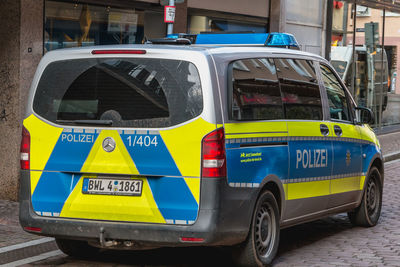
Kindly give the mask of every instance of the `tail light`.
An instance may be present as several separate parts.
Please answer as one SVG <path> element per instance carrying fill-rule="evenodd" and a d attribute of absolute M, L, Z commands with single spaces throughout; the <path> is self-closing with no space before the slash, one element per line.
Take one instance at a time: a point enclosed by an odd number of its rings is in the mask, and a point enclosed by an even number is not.
<path fill-rule="evenodd" d="M 28 131 L 25 127 L 22 127 L 22 136 L 20 152 L 20 161 L 21 169 L 25 170 L 29 170 L 30 168 L 30 135 Z"/>
<path fill-rule="evenodd" d="M 203 138 L 202 145 L 202 177 L 211 178 L 226 177 L 226 162 L 225 143 L 224 128 L 220 128 L 208 134 L 208 135 Z"/>

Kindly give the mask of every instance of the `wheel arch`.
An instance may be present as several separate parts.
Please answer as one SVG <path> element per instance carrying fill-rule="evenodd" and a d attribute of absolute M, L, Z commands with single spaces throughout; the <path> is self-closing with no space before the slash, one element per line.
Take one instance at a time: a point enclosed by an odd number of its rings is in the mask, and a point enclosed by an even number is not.
<path fill-rule="evenodd" d="M 260 189 L 257 195 L 257 199 L 263 191 L 268 190 L 273 194 L 277 202 L 280 214 L 279 213 L 280 217 L 281 220 L 285 207 L 285 192 L 284 187 L 281 180 L 275 175 L 270 175 L 266 177 L 265 177 L 261 184 L 260 185 Z"/>
<path fill-rule="evenodd" d="M 360 202 L 361 204 L 362 197 L 364 194 L 365 189 L 368 176 L 372 167 L 376 167 L 380 173 L 381 177 L 381 184 L 383 188 L 384 178 L 384 161 L 382 157 L 382 155 L 377 153 L 371 160 L 368 167 L 366 174 L 365 172 L 365 177 L 362 189 L 362 195 L 361 193 L 357 202 L 359 206 Z"/>

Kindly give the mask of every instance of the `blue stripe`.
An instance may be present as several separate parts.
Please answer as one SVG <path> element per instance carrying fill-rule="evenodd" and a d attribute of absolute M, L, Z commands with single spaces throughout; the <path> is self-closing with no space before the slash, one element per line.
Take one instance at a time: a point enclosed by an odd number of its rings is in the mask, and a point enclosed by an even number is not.
<path fill-rule="evenodd" d="M 268 175 L 273 174 L 282 179 L 288 179 L 288 146 L 267 146 L 251 147 L 231 149 L 227 149 L 226 153 L 227 159 L 227 165 L 228 183 L 261 183 L 264 178 Z M 239 146 L 239 144 L 232 144 L 232 146 Z"/>
<path fill-rule="evenodd" d="M 32 196 L 32 204 L 35 211 L 46 212 L 53 212 L 57 213 L 61 212 L 63 205 L 75 187 L 81 175 L 75 176 L 66 172 L 80 172 L 81 169 L 86 159 L 90 152 L 98 134 L 70 133 L 63 133 L 60 136 L 51 154 Z M 57 171 L 55 172 L 47 172 L 49 171 Z"/>
<path fill-rule="evenodd" d="M 63 132 L 60 136 L 48 161 L 44 170 L 51 171 L 79 172 L 81 169 L 93 146 L 93 145 L 97 138 L 98 134 L 70 133 L 65 133 Z"/>
<path fill-rule="evenodd" d="M 167 148 L 163 140 L 160 135 L 127 134 L 121 134 L 121 137 L 128 151 L 138 170 L 141 175 L 168 176 L 182 176 Z"/>
<path fill-rule="evenodd" d="M 45 212 L 60 213 L 63 207 L 66 200 L 74 189 L 79 180 L 82 175 L 73 175 L 65 173 L 59 172 L 43 172 L 32 196 L 32 201 L 33 209 L 37 212 Z"/>
<path fill-rule="evenodd" d="M 183 178 L 162 177 L 158 178 L 147 178 L 150 185 L 154 198 L 161 213 L 165 219 L 184 220 L 190 220 L 195 221 L 197 217 L 198 209 L 198 205 L 186 183 Z"/>

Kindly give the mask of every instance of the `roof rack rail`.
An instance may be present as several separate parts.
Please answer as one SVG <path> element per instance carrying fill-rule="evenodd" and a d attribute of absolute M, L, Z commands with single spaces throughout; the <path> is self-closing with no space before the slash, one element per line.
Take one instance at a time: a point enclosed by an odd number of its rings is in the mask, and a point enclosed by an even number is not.
<path fill-rule="evenodd" d="M 149 44 L 163 44 L 180 45 L 191 45 L 192 42 L 189 39 L 185 38 L 160 38 L 158 39 L 152 39 L 147 41 L 146 43 Z"/>

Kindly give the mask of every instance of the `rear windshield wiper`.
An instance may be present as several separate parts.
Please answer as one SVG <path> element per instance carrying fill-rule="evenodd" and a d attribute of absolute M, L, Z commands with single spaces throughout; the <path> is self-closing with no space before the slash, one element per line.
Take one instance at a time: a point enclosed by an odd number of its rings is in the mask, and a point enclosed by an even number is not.
<path fill-rule="evenodd" d="M 57 123 L 61 123 L 76 124 L 96 125 L 105 125 L 110 126 L 114 123 L 113 122 L 112 120 L 56 120 Z"/>

